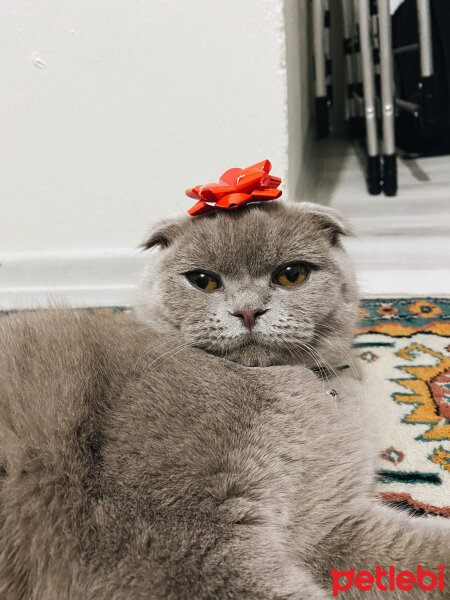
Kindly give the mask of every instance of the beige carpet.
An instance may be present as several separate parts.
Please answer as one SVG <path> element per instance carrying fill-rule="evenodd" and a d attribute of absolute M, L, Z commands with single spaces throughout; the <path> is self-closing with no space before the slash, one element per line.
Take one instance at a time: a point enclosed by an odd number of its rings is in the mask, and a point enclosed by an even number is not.
<path fill-rule="evenodd" d="M 450 299 L 421 298 L 415 299 L 362 300 L 359 328 L 354 347 L 354 359 L 362 375 L 365 398 L 375 407 L 375 421 L 378 443 L 379 494 L 384 501 L 405 507 L 414 512 L 450 516 Z"/>

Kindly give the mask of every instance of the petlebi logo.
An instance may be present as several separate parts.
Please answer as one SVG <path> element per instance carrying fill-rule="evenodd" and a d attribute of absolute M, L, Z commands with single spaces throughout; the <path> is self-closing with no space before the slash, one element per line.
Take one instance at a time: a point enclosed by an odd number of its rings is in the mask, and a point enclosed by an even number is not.
<path fill-rule="evenodd" d="M 356 572 L 356 568 L 346 571 L 339 571 L 331 568 L 331 573 L 333 580 L 333 596 L 337 597 L 340 592 L 345 592 L 354 586 L 361 591 L 370 591 L 375 587 L 382 591 L 391 591 L 395 590 L 410 591 L 416 588 L 426 591 L 431 591 L 437 589 L 444 592 L 445 580 L 444 582 L 445 565 L 441 564 L 437 566 L 437 574 L 431 570 L 426 570 L 420 565 L 417 567 L 416 572 L 405 570 L 397 572 L 394 566 L 390 565 L 386 571 L 378 564 L 374 573 L 367 571 L 362 571 Z"/>

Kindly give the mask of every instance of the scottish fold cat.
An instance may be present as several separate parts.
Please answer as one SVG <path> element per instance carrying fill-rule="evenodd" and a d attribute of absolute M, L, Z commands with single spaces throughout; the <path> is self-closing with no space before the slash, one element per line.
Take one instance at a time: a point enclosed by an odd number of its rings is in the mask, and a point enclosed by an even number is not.
<path fill-rule="evenodd" d="M 415 584 L 408 592 L 369 581 L 388 569 L 417 571 L 418 564 L 435 573 L 450 559 L 450 522 L 443 518 L 417 518 L 381 505 L 374 497 L 375 470 L 370 415 L 351 367 L 350 349 L 356 321 L 358 301 L 353 269 L 340 241 L 350 231 L 336 212 L 316 205 L 272 202 L 237 210 L 169 220 L 156 226 L 143 245 L 152 250 L 138 293 L 134 319 L 56 309 L 0 319 L 0 599 L 5 600 L 204 600 L 368 598 L 447 598 L 450 587 L 425 591 Z"/>

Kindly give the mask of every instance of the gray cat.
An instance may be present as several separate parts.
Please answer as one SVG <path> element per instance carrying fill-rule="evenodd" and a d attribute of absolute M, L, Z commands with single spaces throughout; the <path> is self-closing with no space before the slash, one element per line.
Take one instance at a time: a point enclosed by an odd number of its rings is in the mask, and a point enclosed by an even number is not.
<path fill-rule="evenodd" d="M 322 600 L 334 598 L 447 598 L 450 592 L 440 590 L 445 573 L 436 568 L 450 559 L 450 522 L 442 518 L 416 518 L 383 506 L 374 499 L 375 468 L 369 435 L 370 423 L 357 380 L 345 375 L 358 306 L 354 274 L 339 239 L 349 231 L 338 214 L 312 204 L 273 203 L 227 212 L 217 212 L 165 222 L 154 230 L 144 247 L 158 246 L 140 285 L 135 320 L 61 310 L 14 316 L 0 320 L 0 599 L 5 600 L 264 600 Z M 415 585 L 392 577 L 392 569 L 416 572 L 419 565 L 435 574 L 434 590 Z"/>

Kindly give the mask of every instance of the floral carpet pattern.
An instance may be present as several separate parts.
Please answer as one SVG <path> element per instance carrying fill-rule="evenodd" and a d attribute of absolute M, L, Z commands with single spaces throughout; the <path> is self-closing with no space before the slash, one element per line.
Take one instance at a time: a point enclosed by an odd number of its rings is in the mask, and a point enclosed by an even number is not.
<path fill-rule="evenodd" d="M 410 299 L 361 300 L 359 325 L 353 348 L 354 361 L 362 377 L 364 394 L 372 409 L 377 432 L 378 454 L 378 494 L 385 502 L 406 508 L 417 514 L 436 514 L 450 517 L 450 299 Z"/>

